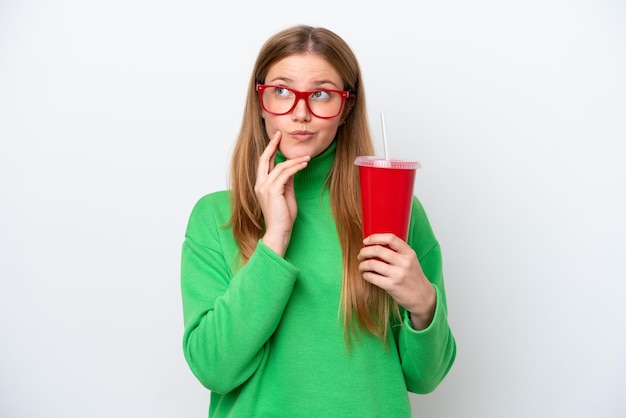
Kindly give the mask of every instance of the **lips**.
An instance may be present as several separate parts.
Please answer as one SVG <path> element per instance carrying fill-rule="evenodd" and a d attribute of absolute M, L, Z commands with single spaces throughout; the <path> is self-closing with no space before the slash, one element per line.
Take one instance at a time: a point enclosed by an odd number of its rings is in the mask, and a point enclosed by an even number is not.
<path fill-rule="evenodd" d="M 314 134 L 313 132 L 302 130 L 295 130 L 297 131 L 293 131 L 289 132 L 289 135 L 293 138 L 297 140 L 302 141 L 308 140 L 312 138 Z"/>

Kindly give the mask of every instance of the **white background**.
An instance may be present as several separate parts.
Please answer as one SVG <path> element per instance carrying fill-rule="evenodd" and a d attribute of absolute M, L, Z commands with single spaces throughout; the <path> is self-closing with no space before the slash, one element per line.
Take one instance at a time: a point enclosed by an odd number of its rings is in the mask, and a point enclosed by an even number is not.
<path fill-rule="evenodd" d="M 422 164 L 415 191 L 426 207 L 443 248 L 450 320 L 458 345 L 458 360 L 447 378 L 432 395 L 411 397 L 416 417 L 622 417 L 626 415 L 625 246 L 626 174 L 623 149 L 626 138 L 626 4 L 621 0 L 431 1 L 290 1 L 240 2 L 117 0 L 0 0 L 0 417 L 206 417 L 208 394 L 192 376 L 181 355 L 182 315 L 179 286 L 180 249 L 190 208 L 201 195 L 225 187 L 230 154 L 240 123 L 246 87 L 257 51 L 268 36 L 290 25 L 303 23 L 328 27 L 343 36 L 359 57 L 364 77 L 373 132 L 380 141 L 379 112 L 385 111 L 390 155 L 417 158 Z"/>

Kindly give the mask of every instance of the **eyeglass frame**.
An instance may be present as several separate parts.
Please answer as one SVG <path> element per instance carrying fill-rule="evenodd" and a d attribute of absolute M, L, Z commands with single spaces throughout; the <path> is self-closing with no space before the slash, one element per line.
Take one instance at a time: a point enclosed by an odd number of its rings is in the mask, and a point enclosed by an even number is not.
<path fill-rule="evenodd" d="M 271 114 L 279 116 L 288 114 L 294 110 L 300 100 L 304 100 L 304 101 L 309 112 L 320 119 L 331 119 L 340 115 L 344 107 L 346 101 L 350 96 L 351 90 L 318 89 L 307 91 L 299 91 L 286 86 L 274 85 L 267 85 L 258 83 L 256 86 L 256 90 L 259 94 L 260 104 L 265 111 Z M 271 112 L 264 106 L 263 93 L 266 88 L 282 88 L 291 91 L 295 96 L 294 103 L 288 111 L 280 113 Z M 337 113 L 332 116 L 318 116 L 311 108 L 309 101 L 309 97 L 316 92 L 331 92 L 340 94 L 341 100 L 341 104 Z"/>

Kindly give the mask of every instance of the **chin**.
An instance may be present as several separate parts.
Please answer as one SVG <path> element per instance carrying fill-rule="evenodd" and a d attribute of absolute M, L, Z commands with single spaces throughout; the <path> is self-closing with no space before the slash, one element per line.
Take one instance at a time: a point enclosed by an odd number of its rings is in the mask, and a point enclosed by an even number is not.
<path fill-rule="evenodd" d="M 279 150 L 283 156 L 288 159 L 292 159 L 306 156 L 310 156 L 312 158 L 319 153 L 307 147 L 289 147 L 283 148 L 279 146 Z"/>

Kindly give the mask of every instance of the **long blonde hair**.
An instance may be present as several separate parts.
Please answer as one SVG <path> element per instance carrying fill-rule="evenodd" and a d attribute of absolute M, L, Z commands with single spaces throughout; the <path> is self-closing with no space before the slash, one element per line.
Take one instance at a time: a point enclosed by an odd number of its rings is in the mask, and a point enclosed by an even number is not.
<path fill-rule="evenodd" d="M 255 86 L 264 82 L 270 67 L 279 60 L 293 54 L 312 53 L 325 59 L 338 71 L 344 83 L 344 90 L 351 90 L 350 102 L 346 103 L 335 139 L 336 145 L 336 155 L 327 183 L 329 188 L 331 205 L 342 250 L 343 272 L 341 311 L 346 339 L 350 342 L 350 335 L 358 335 L 355 324 L 362 330 L 368 331 L 385 341 L 389 331 L 391 312 L 397 312 L 397 307 L 386 292 L 364 280 L 359 273 L 357 255 L 362 246 L 362 227 L 358 181 L 358 173 L 354 165 L 355 158 L 360 155 L 373 155 L 374 151 L 368 123 L 361 72 L 356 57 L 346 42 L 333 32 L 326 29 L 301 25 L 284 30 L 269 38 L 262 47 L 257 58 L 249 84 L 241 129 L 233 152 L 231 168 L 232 213 L 230 224 L 241 254 L 241 261 L 244 265 L 255 250 L 258 240 L 264 235 L 264 221 L 261 209 L 254 192 L 258 160 L 269 141 L 263 122 L 260 102 Z"/>

